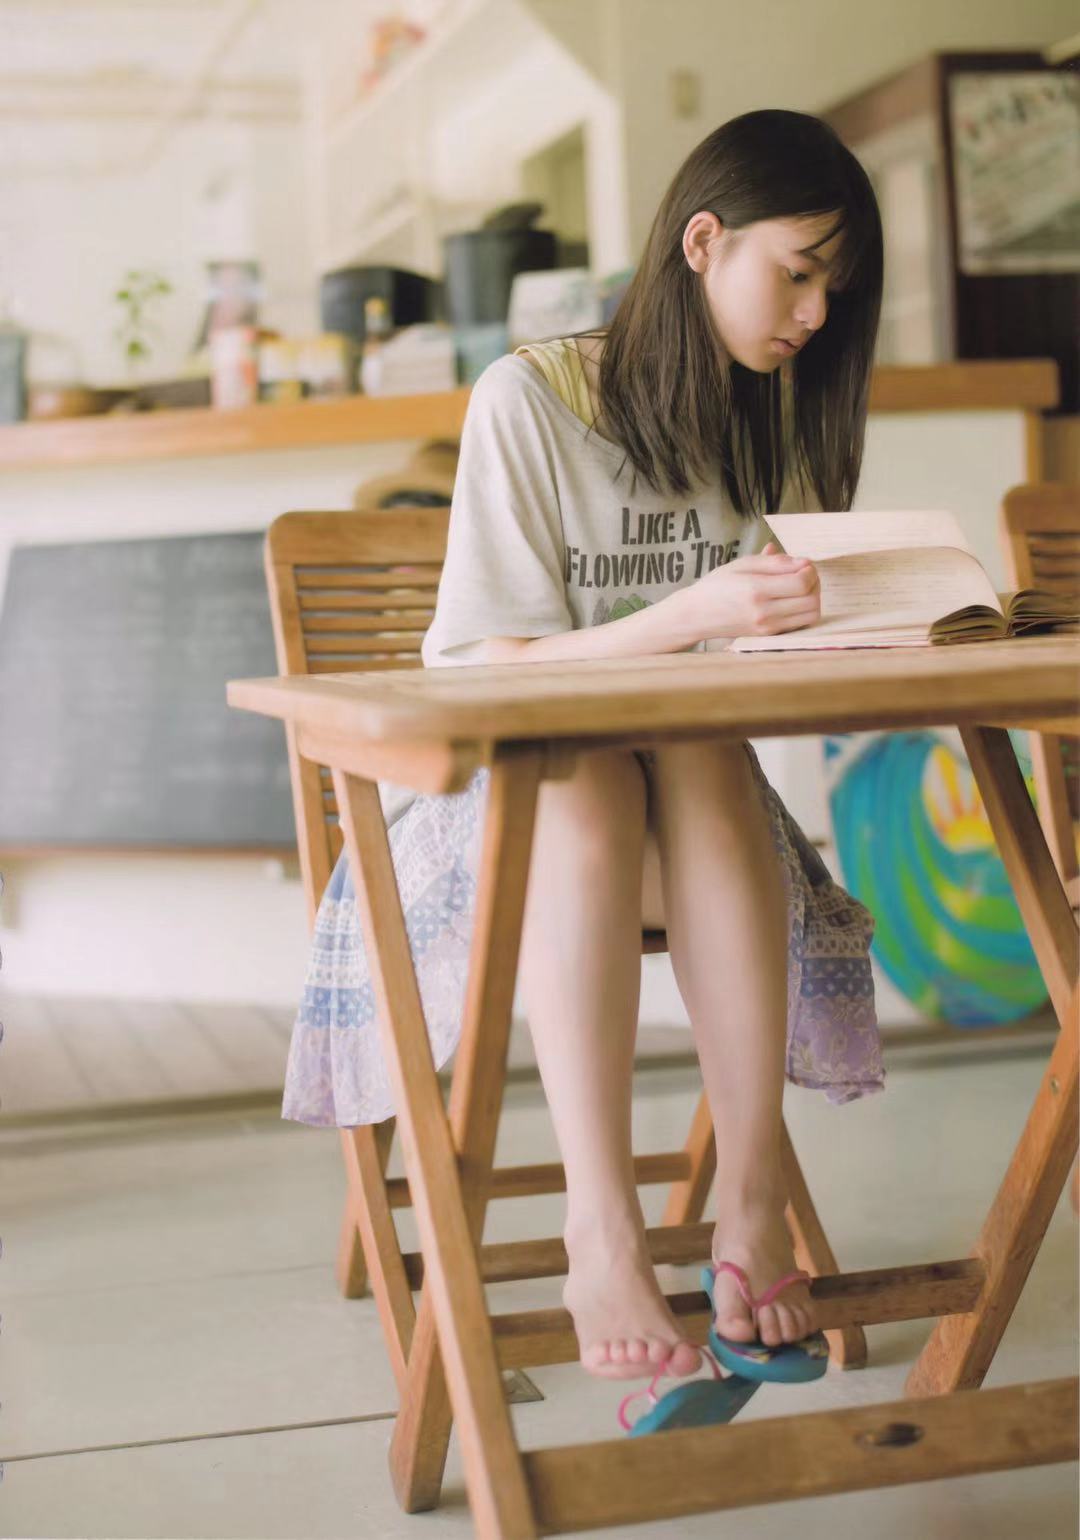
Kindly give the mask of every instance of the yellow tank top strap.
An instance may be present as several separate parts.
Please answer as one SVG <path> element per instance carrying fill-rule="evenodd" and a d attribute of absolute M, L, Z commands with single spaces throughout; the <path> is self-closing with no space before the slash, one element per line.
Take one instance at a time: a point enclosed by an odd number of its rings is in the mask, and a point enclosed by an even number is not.
<path fill-rule="evenodd" d="M 560 339 L 555 341 L 527 344 L 515 349 L 517 356 L 527 355 L 539 369 L 548 384 L 570 410 L 591 428 L 595 421 L 595 410 L 589 390 L 582 358 L 573 339 Z"/>

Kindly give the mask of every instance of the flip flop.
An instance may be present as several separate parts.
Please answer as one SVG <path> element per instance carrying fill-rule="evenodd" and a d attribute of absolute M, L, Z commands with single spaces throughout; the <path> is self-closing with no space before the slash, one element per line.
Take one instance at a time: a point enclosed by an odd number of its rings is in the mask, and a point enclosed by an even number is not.
<path fill-rule="evenodd" d="M 828 1364 L 828 1345 L 822 1332 L 815 1332 L 796 1342 L 769 1346 L 758 1340 L 744 1342 L 722 1337 L 716 1330 L 715 1321 L 709 1335 L 709 1346 L 719 1362 L 735 1375 L 754 1380 L 793 1383 L 813 1381 L 825 1375 Z M 704 1266 L 701 1277 L 702 1285 L 714 1310 L 714 1288 L 716 1272 L 721 1269 L 731 1272 L 735 1277 L 744 1300 L 750 1306 L 755 1325 L 757 1309 L 771 1303 L 783 1289 L 797 1283 L 810 1281 L 809 1275 L 801 1271 L 786 1275 L 754 1299 L 745 1270 L 732 1263 L 722 1262 L 715 1267 Z"/>
<path fill-rule="evenodd" d="M 731 1421 L 758 1389 L 758 1380 L 742 1379 L 734 1373 L 724 1377 L 709 1348 L 702 1348 L 703 1353 L 712 1372 L 710 1380 L 697 1379 L 681 1383 L 659 1398 L 655 1387 L 668 1372 L 667 1363 L 662 1364 L 648 1387 L 640 1388 L 624 1397 L 618 1409 L 619 1423 L 632 1437 L 683 1428 L 723 1424 Z M 627 1414 L 627 1407 L 640 1395 L 647 1395 L 651 1409 L 631 1424 Z"/>

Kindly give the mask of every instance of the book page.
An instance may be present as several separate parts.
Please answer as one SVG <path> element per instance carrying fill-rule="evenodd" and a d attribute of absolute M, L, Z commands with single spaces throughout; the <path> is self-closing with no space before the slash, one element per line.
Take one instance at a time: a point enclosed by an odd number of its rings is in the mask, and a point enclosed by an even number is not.
<path fill-rule="evenodd" d="M 794 556 L 804 556 L 814 561 L 861 552 L 918 547 L 923 548 L 948 547 L 970 552 L 971 548 L 954 515 L 945 510 L 929 511 L 908 511 L 772 514 L 764 520 L 787 553 Z"/>
<path fill-rule="evenodd" d="M 971 605 L 983 605 L 1001 614 L 1001 603 L 976 557 L 949 547 L 865 551 L 815 561 L 821 584 L 821 622 L 789 634 L 793 638 L 803 635 L 882 630 L 929 625 L 951 613 Z"/>

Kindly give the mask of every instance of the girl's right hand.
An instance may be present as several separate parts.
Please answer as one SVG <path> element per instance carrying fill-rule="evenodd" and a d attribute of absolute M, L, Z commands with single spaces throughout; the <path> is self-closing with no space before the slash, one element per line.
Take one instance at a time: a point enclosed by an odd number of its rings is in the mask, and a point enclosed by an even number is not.
<path fill-rule="evenodd" d="M 818 622 L 821 612 L 820 584 L 816 568 L 808 558 L 796 558 L 781 553 L 774 541 L 769 543 L 760 554 L 735 560 L 714 570 L 682 591 L 687 606 L 689 623 L 697 641 L 715 637 L 762 636 L 792 631 Z"/>

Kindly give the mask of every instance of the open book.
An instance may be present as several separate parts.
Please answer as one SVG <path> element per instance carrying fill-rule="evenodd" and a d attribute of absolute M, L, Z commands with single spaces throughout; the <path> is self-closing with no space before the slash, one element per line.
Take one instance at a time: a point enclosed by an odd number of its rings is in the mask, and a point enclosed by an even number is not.
<path fill-rule="evenodd" d="M 951 513 L 940 511 L 889 512 L 770 514 L 767 522 L 785 552 L 813 560 L 821 582 L 821 619 L 817 624 L 777 635 L 736 637 L 731 649 L 737 652 L 926 645 L 994 639 L 1036 631 L 1080 628 L 1080 595 L 1031 589 L 998 596 Z"/>

